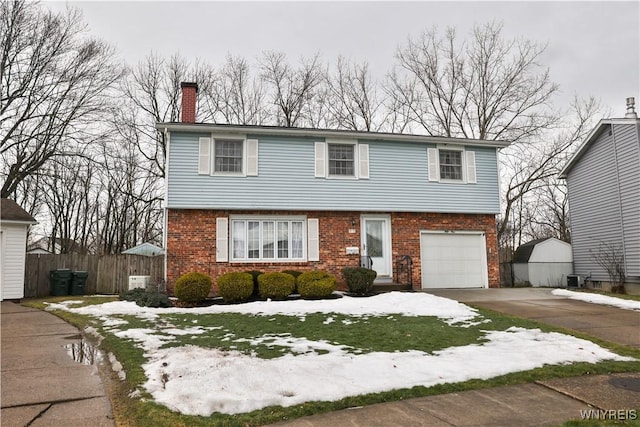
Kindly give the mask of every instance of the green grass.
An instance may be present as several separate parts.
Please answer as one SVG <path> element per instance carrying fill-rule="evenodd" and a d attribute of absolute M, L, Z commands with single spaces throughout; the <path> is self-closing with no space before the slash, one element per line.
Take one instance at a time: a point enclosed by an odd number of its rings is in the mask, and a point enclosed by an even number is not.
<path fill-rule="evenodd" d="M 189 344 L 203 347 L 236 350 L 246 353 L 255 352 L 260 358 L 273 358 L 288 353 L 290 349 L 264 342 L 257 346 L 241 340 L 271 335 L 287 334 L 316 341 L 322 340 L 349 347 L 345 350 L 357 353 L 417 350 L 429 353 L 449 347 L 481 342 L 486 330 L 503 330 L 515 326 L 567 333 L 590 340 L 619 354 L 640 358 L 640 350 L 587 337 L 586 335 L 487 310 L 478 309 L 482 316 L 490 322 L 468 327 L 450 326 L 434 317 L 411 317 L 396 315 L 357 317 L 335 314 L 307 314 L 303 320 L 298 316 L 256 316 L 231 313 L 198 315 L 192 314 L 167 314 L 150 321 L 133 316 L 112 316 L 127 321 L 126 325 L 114 327 L 118 329 L 143 328 L 157 328 L 159 334 L 168 326 L 183 328 L 197 326 L 208 329 L 206 333 L 178 336 L 167 347 Z M 309 402 L 291 407 L 271 407 L 245 414 L 233 415 L 215 414 L 209 417 L 198 417 L 181 415 L 148 400 L 128 397 L 132 391 L 141 389 L 146 379 L 142 366 L 146 361 L 143 352 L 132 341 L 115 337 L 112 328 L 104 327 L 98 319 L 57 310 L 55 314 L 80 327 L 93 326 L 104 338 L 100 347 L 106 352 L 112 352 L 123 365 L 127 374 L 126 381 L 115 380 L 111 385 L 112 406 L 119 425 L 141 426 L 146 425 L 226 425 L 230 426 L 261 425 L 308 415 L 376 403 L 503 385 L 517 384 L 553 378 L 593 374 L 640 371 L 640 362 L 602 362 L 597 364 L 581 363 L 548 366 L 524 372 L 518 372 L 486 380 L 476 380 L 430 387 L 416 387 L 350 397 L 334 402 Z M 104 303 L 109 299 L 84 297 L 81 305 Z M 37 308 L 45 308 L 44 299 L 26 303 Z M 60 297 L 45 300 L 55 302 L 81 298 L 73 297 Z M 142 393 L 141 398 L 150 398 L 146 393 Z M 326 324 L 329 317 L 334 322 Z"/>

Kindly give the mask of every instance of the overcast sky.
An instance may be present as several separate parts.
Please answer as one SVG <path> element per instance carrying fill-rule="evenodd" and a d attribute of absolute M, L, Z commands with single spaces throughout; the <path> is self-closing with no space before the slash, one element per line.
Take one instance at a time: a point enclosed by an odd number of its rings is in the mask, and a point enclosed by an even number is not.
<path fill-rule="evenodd" d="M 199 58 L 215 66 L 221 65 L 227 53 L 245 57 L 252 63 L 265 50 L 284 51 L 294 63 L 301 56 L 310 56 L 319 51 L 324 61 L 334 61 L 339 54 L 360 61 L 367 60 L 375 75 L 382 77 L 391 69 L 397 47 L 405 44 L 408 36 L 415 36 L 434 25 L 443 30 L 448 26 L 455 26 L 460 36 L 467 36 L 474 24 L 495 20 L 504 23 L 504 34 L 509 37 L 522 37 L 549 45 L 541 61 L 550 69 L 552 79 L 560 85 L 561 93 L 557 101 L 558 107 L 567 106 L 574 93 L 581 97 L 596 96 L 617 118 L 625 115 L 625 97 L 634 96 L 640 102 L 640 1 L 621 2 L 541 2 L 459 2 L 455 1 L 389 2 L 155 2 L 67 2 L 82 9 L 91 34 L 111 42 L 127 63 L 134 64 L 153 51 L 165 57 L 177 52 L 189 60 Z M 66 5 L 62 2 L 48 2 L 51 9 L 60 10 Z"/>

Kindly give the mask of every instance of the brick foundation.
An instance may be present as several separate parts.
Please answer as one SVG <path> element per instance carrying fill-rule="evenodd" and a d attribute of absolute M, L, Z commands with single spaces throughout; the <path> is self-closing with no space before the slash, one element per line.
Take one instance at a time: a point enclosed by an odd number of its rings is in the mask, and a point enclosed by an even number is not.
<path fill-rule="evenodd" d="M 218 276 L 227 272 L 257 270 L 265 272 L 287 270 L 303 270 L 318 269 L 327 270 L 341 281 L 341 269 L 346 266 L 358 266 L 361 255 L 347 255 L 345 248 L 349 246 L 360 247 L 360 212 L 326 212 L 236 211 L 200 210 L 185 210 L 169 209 L 167 213 L 168 232 L 167 237 L 167 282 L 169 290 L 173 290 L 173 284 L 180 275 L 192 271 L 198 271 L 211 275 L 216 292 L 215 282 Z M 309 218 L 319 218 L 320 262 L 259 262 L 253 263 L 215 262 L 216 228 L 216 217 L 228 217 L 234 214 L 243 215 L 251 214 L 260 215 L 305 215 Z M 392 243 L 392 260 L 401 255 L 410 255 L 413 260 L 413 281 L 414 289 L 421 289 L 420 240 L 420 230 L 469 230 L 485 232 L 486 239 L 489 287 L 499 287 L 499 269 L 494 215 L 476 214 L 402 213 L 391 213 Z M 351 228 L 356 233 L 348 233 Z"/>

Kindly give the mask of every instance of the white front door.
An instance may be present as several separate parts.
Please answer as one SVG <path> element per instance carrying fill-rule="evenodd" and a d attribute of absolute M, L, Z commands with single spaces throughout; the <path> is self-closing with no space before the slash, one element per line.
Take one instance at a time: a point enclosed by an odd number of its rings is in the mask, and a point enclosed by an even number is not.
<path fill-rule="evenodd" d="M 362 249 L 362 255 L 370 257 L 372 264 L 371 268 L 377 272 L 377 278 L 391 278 L 392 267 L 391 264 L 391 237 L 390 216 L 367 215 L 362 217 L 361 223 Z"/>

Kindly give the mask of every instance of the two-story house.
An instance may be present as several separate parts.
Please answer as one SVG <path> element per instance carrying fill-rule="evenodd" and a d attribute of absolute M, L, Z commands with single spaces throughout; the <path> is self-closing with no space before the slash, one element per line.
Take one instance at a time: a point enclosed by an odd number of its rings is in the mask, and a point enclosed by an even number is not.
<path fill-rule="evenodd" d="M 215 278 L 225 272 L 255 270 L 268 271 L 324 269 L 341 278 L 341 269 L 346 266 L 370 265 L 378 272 L 378 282 L 392 283 L 397 260 L 412 260 L 411 276 L 414 288 L 499 287 L 499 273 L 495 218 L 500 209 L 497 152 L 506 142 L 369 132 L 195 123 L 197 87 L 194 83 L 183 83 L 182 123 L 158 123 L 157 128 L 167 135 L 165 247 L 167 251 L 167 282 L 170 288 L 176 278 L 189 271 L 201 271 Z"/>
<path fill-rule="evenodd" d="M 627 98 L 627 112 L 624 118 L 603 119 L 597 124 L 560 173 L 560 177 L 567 180 L 574 266 L 574 271 L 586 284 L 606 288 L 610 285 L 608 272 L 595 260 L 599 252 L 618 251 L 623 263 L 628 290 L 640 293 L 640 122 L 635 111 L 635 98 Z"/>

